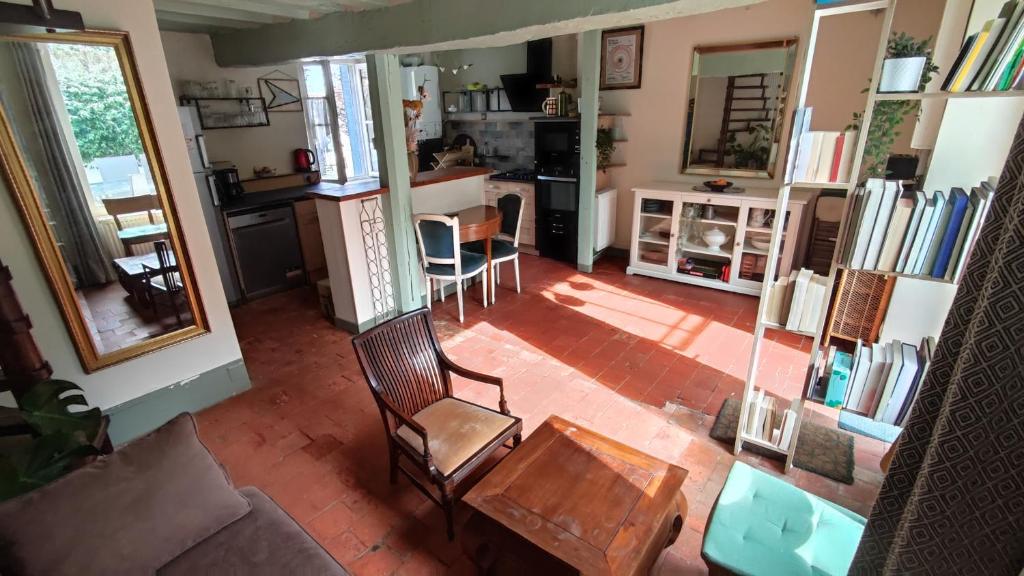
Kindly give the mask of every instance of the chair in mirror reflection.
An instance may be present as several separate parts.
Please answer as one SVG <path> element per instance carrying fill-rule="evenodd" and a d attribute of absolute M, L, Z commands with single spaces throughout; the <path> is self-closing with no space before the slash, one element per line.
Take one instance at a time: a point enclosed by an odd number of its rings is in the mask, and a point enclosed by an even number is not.
<path fill-rule="evenodd" d="M 0 38 L 0 69 L 5 80 L 0 88 L 0 150 L 5 161 L 7 180 L 63 313 L 85 369 L 91 371 L 206 332 L 205 322 L 179 230 L 162 163 L 157 151 L 126 34 L 110 32 L 87 32 Z"/>
<path fill-rule="evenodd" d="M 738 45 L 696 47 L 693 55 L 682 168 L 683 173 L 768 178 L 774 176 L 790 82 L 796 55 L 796 39 Z"/>

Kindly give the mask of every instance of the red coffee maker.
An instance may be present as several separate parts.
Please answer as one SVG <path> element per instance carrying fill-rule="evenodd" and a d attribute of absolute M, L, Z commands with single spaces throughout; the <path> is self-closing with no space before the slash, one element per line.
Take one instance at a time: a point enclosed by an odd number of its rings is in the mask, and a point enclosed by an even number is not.
<path fill-rule="evenodd" d="M 312 150 L 303 148 L 293 150 L 293 158 L 294 168 L 296 172 L 312 172 L 317 161 L 315 154 Z"/>

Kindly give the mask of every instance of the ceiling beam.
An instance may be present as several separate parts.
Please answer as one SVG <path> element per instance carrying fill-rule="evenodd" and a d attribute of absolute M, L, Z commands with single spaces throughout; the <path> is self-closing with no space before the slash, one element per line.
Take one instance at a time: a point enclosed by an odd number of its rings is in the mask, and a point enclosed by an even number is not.
<path fill-rule="evenodd" d="M 158 11 L 171 12 L 206 17 L 210 17 L 264 24 L 269 24 L 283 22 L 285 18 L 268 14 L 232 8 L 221 5 L 217 6 L 180 0 L 155 0 L 155 7 Z"/>
<path fill-rule="evenodd" d="M 251 13 L 257 13 L 295 19 L 307 19 L 311 17 L 311 10 L 308 6 L 296 5 L 279 1 L 243 0 L 187 0 L 187 4 L 196 4 L 233 9 Z M 156 5 L 160 6 L 162 0 L 157 0 Z"/>
<path fill-rule="evenodd" d="M 250 21 L 243 21 L 232 19 L 202 16 L 157 10 L 156 14 L 158 22 L 173 22 L 181 24 L 189 24 L 212 27 L 223 29 L 235 29 L 240 31 L 249 28 L 254 28 L 260 25 Z"/>
<path fill-rule="evenodd" d="M 309 57 L 333 57 L 356 53 L 385 51 L 403 53 L 513 44 L 535 39 L 590 30 L 618 27 L 757 4 L 765 0 L 543 0 L 421 0 L 381 9 L 330 13 L 313 20 L 298 20 L 216 35 L 213 39 L 216 60 L 220 66 L 242 66 L 275 64 Z"/>

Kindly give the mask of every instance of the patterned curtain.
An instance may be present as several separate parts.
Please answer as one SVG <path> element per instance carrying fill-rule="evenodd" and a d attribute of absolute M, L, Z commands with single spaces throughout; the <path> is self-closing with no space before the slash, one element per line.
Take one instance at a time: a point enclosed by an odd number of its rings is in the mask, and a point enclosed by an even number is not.
<path fill-rule="evenodd" d="M 955 574 L 1018 575 L 1024 566 L 1024 126 L 1021 122 L 995 195 L 994 202 L 942 331 L 933 362 L 896 449 L 895 456 L 873 508 L 851 570 L 851 574 Z"/>

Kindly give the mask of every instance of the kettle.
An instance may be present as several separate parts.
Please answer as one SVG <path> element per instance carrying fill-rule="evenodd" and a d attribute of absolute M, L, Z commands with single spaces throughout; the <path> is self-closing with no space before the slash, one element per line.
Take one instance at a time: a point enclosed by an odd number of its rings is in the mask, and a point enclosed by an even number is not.
<path fill-rule="evenodd" d="M 293 151 L 293 159 L 294 167 L 296 172 L 313 172 L 313 166 L 317 161 L 316 156 L 312 150 L 303 148 L 298 148 Z"/>

